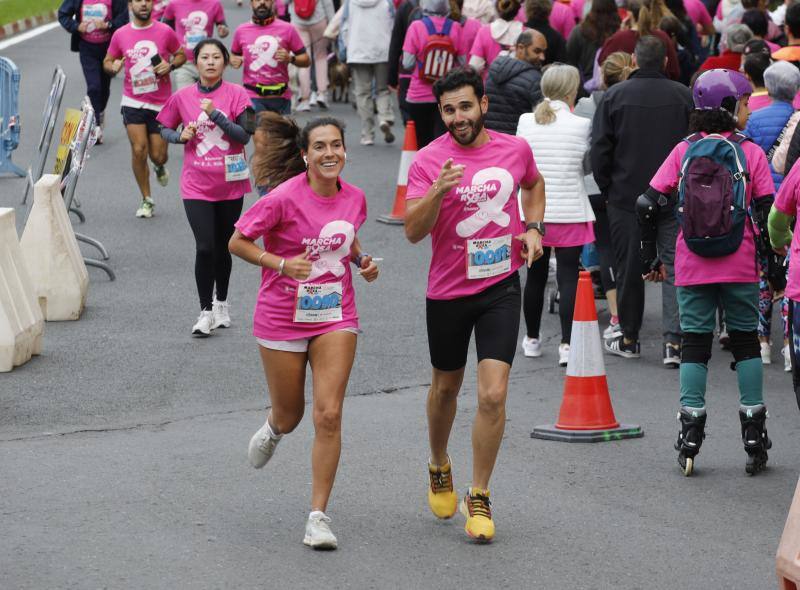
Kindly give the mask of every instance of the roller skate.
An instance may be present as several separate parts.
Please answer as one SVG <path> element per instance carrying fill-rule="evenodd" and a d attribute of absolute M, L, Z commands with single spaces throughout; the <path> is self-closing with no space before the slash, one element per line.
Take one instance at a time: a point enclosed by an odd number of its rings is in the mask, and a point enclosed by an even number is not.
<path fill-rule="evenodd" d="M 694 460 L 699 451 L 705 436 L 704 430 L 706 421 L 706 412 L 704 408 L 696 408 L 682 407 L 677 417 L 681 427 L 678 439 L 674 446 L 679 451 L 678 462 L 684 475 L 688 477 L 692 474 L 694 465 Z"/>
<path fill-rule="evenodd" d="M 765 423 L 768 414 L 765 406 L 760 404 L 755 406 L 740 406 L 739 413 L 742 430 L 742 439 L 747 456 L 745 471 L 751 476 L 766 468 L 768 457 L 767 450 L 771 448 L 772 444 L 767 434 Z"/>

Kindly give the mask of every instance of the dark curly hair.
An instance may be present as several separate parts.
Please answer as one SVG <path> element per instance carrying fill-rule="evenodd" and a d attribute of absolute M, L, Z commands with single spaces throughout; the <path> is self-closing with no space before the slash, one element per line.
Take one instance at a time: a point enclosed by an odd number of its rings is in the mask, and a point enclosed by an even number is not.
<path fill-rule="evenodd" d="M 724 109 L 702 110 L 692 110 L 689 119 L 689 133 L 703 132 L 708 133 L 720 133 L 736 131 L 736 122 L 733 116 L 729 111 Z"/>
<path fill-rule="evenodd" d="M 606 40 L 619 30 L 621 22 L 615 0 L 593 0 L 591 8 L 588 14 L 583 22 L 580 26 L 581 33 L 590 41 L 598 45 L 602 45 Z"/>
<path fill-rule="evenodd" d="M 442 94 L 467 86 L 471 86 L 475 92 L 476 97 L 480 100 L 484 95 L 484 85 L 481 77 L 471 66 L 464 66 L 452 70 L 433 84 L 433 92 L 438 103 Z"/>

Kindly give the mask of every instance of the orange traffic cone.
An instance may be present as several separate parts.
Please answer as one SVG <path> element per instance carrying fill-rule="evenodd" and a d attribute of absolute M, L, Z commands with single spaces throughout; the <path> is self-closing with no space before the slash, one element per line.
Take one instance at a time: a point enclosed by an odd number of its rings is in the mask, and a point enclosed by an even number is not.
<path fill-rule="evenodd" d="M 394 203 L 391 213 L 379 216 L 376 221 L 394 225 L 402 225 L 404 222 L 404 217 L 406 206 L 406 197 L 408 177 L 408 172 L 418 148 L 414 121 L 407 121 L 404 140 L 397 180 L 397 185 Z"/>
<path fill-rule="evenodd" d="M 787 517 L 787 518 L 776 556 L 776 568 L 779 580 L 779 590 L 796 590 L 800 585 L 800 479 Z"/>
<path fill-rule="evenodd" d="M 615 418 L 609 394 L 604 365 L 602 348 L 592 286 L 591 275 L 588 271 L 581 271 L 579 279 L 571 335 L 571 343 L 562 403 L 557 423 L 553 425 L 536 426 L 530 437 L 569 442 L 598 442 L 643 437 L 641 426 L 621 424 Z"/>

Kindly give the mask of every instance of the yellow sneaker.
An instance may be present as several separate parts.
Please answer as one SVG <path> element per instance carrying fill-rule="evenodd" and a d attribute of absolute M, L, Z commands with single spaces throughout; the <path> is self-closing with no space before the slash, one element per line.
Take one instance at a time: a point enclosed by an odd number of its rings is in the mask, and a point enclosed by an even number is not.
<path fill-rule="evenodd" d="M 430 487 L 428 493 L 428 501 L 430 509 L 437 518 L 444 519 L 449 519 L 454 515 L 457 509 L 458 501 L 458 497 L 453 488 L 451 468 L 449 460 L 445 465 L 440 466 L 436 466 L 429 463 L 429 467 Z"/>
<path fill-rule="evenodd" d="M 482 542 L 489 542 L 493 539 L 495 532 L 495 526 L 492 519 L 491 510 L 491 504 L 489 497 L 490 493 L 488 489 L 470 488 L 468 492 L 461 501 L 460 508 L 461 513 L 466 517 L 465 532 L 472 538 Z"/>

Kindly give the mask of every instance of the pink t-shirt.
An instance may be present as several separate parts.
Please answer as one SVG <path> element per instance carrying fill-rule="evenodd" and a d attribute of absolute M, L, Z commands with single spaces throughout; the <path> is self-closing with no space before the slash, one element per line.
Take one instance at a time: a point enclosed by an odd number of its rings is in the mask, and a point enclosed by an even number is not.
<path fill-rule="evenodd" d="M 721 283 L 741 283 L 758 282 L 759 278 L 752 224 L 749 217 L 745 224 L 744 235 L 739 249 L 730 255 L 718 257 L 702 257 L 690 251 L 684 241 L 682 231 L 678 233 L 675 255 L 675 286 L 688 286 Z M 775 188 L 764 151 L 751 141 L 746 141 L 741 144 L 746 160 L 746 168 L 750 175 L 750 179 L 747 185 L 746 200 L 748 208 L 752 199 L 774 194 Z M 672 151 L 655 174 L 650 184 L 655 190 L 668 194 L 677 189 L 682 159 L 689 146 L 687 142 L 681 141 Z"/>
<path fill-rule="evenodd" d="M 277 61 L 274 56 L 278 49 L 282 48 L 294 53 L 303 50 L 305 46 L 295 27 L 289 23 L 276 18 L 273 22 L 265 26 L 257 25 L 251 22 L 240 25 L 234 33 L 230 52 L 244 57 L 242 80 L 244 84 L 254 85 L 258 84 L 269 85 L 285 83 L 286 88 L 283 94 L 274 97 L 290 98 L 292 94 L 289 85 L 288 64 Z M 249 95 L 254 98 L 261 98 L 257 92 L 246 89 Z"/>
<path fill-rule="evenodd" d="M 462 23 L 463 46 L 468 49 L 471 49 L 479 31 L 482 29 L 483 25 L 479 20 L 472 18 L 467 18 L 464 23 Z"/>
<path fill-rule="evenodd" d="M 557 31 L 567 40 L 572 30 L 576 25 L 576 18 L 572 10 L 568 5 L 555 0 L 549 19 L 549 23 L 551 27 Z"/>
<path fill-rule="evenodd" d="M 110 24 L 112 13 L 112 0 L 83 0 L 81 4 L 81 22 L 91 20 L 99 20 Z M 81 38 L 88 43 L 99 44 L 108 42 L 111 37 L 111 31 L 108 29 L 97 30 L 92 22 L 89 26 L 86 32 L 80 34 Z"/>
<path fill-rule="evenodd" d="M 684 0 L 684 8 L 691 21 L 696 25 L 701 25 L 705 27 L 712 25 L 712 19 L 706 7 L 701 0 Z"/>
<path fill-rule="evenodd" d="M 171 0 L 166 9 L 163 16 L 164 20 L 170 20 L 175 22 L 175 30 L 184 47 L 187 59 L 190 63 L 194 61 L 193 50 L 199 41 L 213 36 L 214 25 L 225 21 L 224 13 L 220 0 Z"/>
<path fill-rule="evenodd" d="M 123 85 L 123 94 L 132 99 L 150 104 L 163 105 L 171 94 L 170 75 L 156 77 L 151 61 L 152 56 L 160 55 L 163 61 L 167 61 L 181 46 L 176 34 L 170 27 L 160 22 L 152 22 L 147 28 L 136 28 L 130 23 L 114 32 L 107 53 L 115 59 L 125 57 L 124 65 L 125 73 Z"/>
<path fill-rule="evenodd" d="M 160 20 L 166 10 L 167 7 L 171 0 L 154 0 L 153 5 L 151 16 L 152 20 Z"/>
<path fill-rule="evenodd" d="M 258 201 L 234 225 L 246 237 L 253 240 L 263 238 L 265 250 L 286 259 L 295 257 L 310 249 L 311 273 L 305 281 L 301 282 L 266 268 L 262 269 L 262 281 L 254 313 L 254 335 L 258 338 L 273 340 L 292 340 L 310 338 L 327 332 L 349 328 L 358 329 L 358 318 L 355 304 L 350 266 L 350 250 L 358 230 L 366 218 L 366 199 L 362 190 L 341 180 L 341 190 L 331 198 L 318 195 L 309 186 L 306 174 L 302 173 L 284 182 Z"/>
<path fill-rule="evenodd" d="M 436 139 L 417 153 L 408 173 L 407 200 L 423 198 L 438 176 L 444 161 L 453 157 L 454 164 L 466 166 L 460 184 L 443 197 L 439 214 L 431 233 L 432 255 L 428 281 L 427 298 L 447 300 L 476 294 L 514 273 L 522 265 L 521 242 L 513 237 L 525 232 L 516 196 L 520 184 L 530 185 L 540 176 L 530 148 L 523 138 L 488 130 L 490 141 L 477 148 L 463 148 L 447 133 Z"/>
<path fill-rule="evenodd" d="M 768 92 L 766 90 L 756 93 L 752 94 L 748 102 L 748 109 L 752 112 L 770 105 L 772 103 L 772 99 L 769 97 Z"/>
<path fill-rule="evenodd" d="M 407 30 L 402 50 L 415 55 L 417 59 L 407 93 L 408 102 L 426 103 L 435 102 L 435 98 L 432 89 L 432 85 L 421 79 L 419 64 L 423 57 L 425 47 L 429 37 L 427 29 L 422 19 L 412 22 Z M 449 35 L 453 41 L 453 45 L 459 56 L 464 56 L 469 48 L 464 48 L 462 29 L 458 22 L 452 21 L 451 29 Z M 430 17 L 437 32 L 442 32 L 444 24 L 445 17 L 437 16 Z"/>
<path fill-rule="evenodd" d="M 790 172 L 784 179 L 778 191 L 774 205 L 776 209 L 789 216 L 800 218 L 800 166 L 793 166 Z M 785 291 L 785 295 L 794 301 L 800 301 L 800 232 L 795 230 L 790 247 L 788 279 Z"/>
<path fill-rule="evenodd" d="M 510 49 L 507 47 L 503 47 L 491 36 L 491 25 L 484 25 L 479 29 L 469 52 L 469 56 L 475 56 L 485 60 L 484 72 L 487 72 L 489 67 L 498 55 L 504 49 Z"/>
<path fill-rule="evenodd" d="M 196 84 L 183 88 L 171 96 L 157 117 L 159 122 L 171 129 L 193 122 L 197 122 L 197 134 L 184 145 L 184 161 L 181 178 L 181 193 L 183 198 L 211 201 L 220 201 L 240 198 L 251 190 L 244 145 L 235 142 L 216 125 L 201 108 L 200 103 L 205 98 L 213 101 L 215 109 L 223 113 L 229 120 L 234 121 L 251 103 L 246 91 L 240 86 L 223 80 L 219 87 L 208 93 L 201 92 Z"/>

